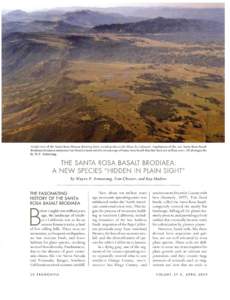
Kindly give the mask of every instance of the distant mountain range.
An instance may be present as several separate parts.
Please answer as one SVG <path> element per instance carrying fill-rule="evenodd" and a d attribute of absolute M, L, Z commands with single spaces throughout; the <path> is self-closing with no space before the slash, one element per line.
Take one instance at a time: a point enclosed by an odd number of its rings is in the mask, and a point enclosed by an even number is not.
<path fill-rule="evenodd" d="M 114 14 L 106 13 L 108 14 L 88 10 L 84 10 L 82 11 L 68 12 L 62 16 L 63 21 L 70 24 L 75 25 L 87 27 L 91 27 L 103 24 L 126 23 L 129 22 L 134 22 L 139 21 L 144 18 L 141 18 L 124 16 L 120 14 Z"/>
<path fill-rule="evenodd" d="M 13 10 L 15 11 L 11 11 L 4 14 L 2 18 L 3 22 L 28 22 L 36 20 L 54 21 L 55 20 L 60 19 L 63 14 L 63 12 L 61 11 L 53 10 L 43 11 L 27 12 L 20 10 Z"/>
<path fill-rule="evenodd" d="M 80 17 L 81 11 L 85 16 L 88 12 L 89 17 L 93 12 L 108 16 L 111 15 L 111 22 L 117 23 L 122 22 L 123 24 L 123 19 L 126 18 L 126 22 L 131 22 L 130 17 L 137 18 L 132 21 L 137 21 L 142 19 L 151 19 L 159 17 L 170 18 L 178 18 L 195 19 L 210 20 L 224 23 L 224 8 L 204 8 L 168 7 L 164 6 L 160 7 L 148 7 L 121 7 L 99 8 L 91 8 L 91 10 L 79 7 L 60 8 L 47 10 L 30 12 L 30 13 L 21 10 L 17 10 L 4 13 L 3 18 L 4 21 L 23 21 L 42 20 L 55 21 L 59 20 L 67 14 L 67 18 L 76 17 L 73 15 L 77 15 Z M 102 23 L 105 16 L 101 16 L 102 18 Z M 96 16 L 92 15 L 93 19 Z M 94 25 L 100 25 L 95 23 L 94 23 Z"/>
<path fill-rule="evenodd" d="M 102 25 L 94 27 L 93 31 L 102 32 L 125 33 L 143 34 L 146 33 L 165 33 L 186 32 L 221 32 L 225 29 L 222 23 L 214 22 L 214 21 L 190 19 L 171 19 L 160 17 L 157 18 L 133 23 L 120 24 Z"/>
<path fill-rule="evenodd" d="M 103 9 L 103 12 L 112 13 L 119 13 L 125 16 L 135 16 L 142 17 L 147 19 L 151 19 L 159 17 L 170 18 L 178 18 L 195 19 L 210 20 L 224 23 L 224 17 L 225 15 L 224 8 L 203 8 L 169 7 L 164 6 L 160 7 L 116 7 Z"/>
<path fill-rule="evenodd" d="M 3 54 L 4 60 L 3 71 L 10 74 L 12 70 L 18 70 L 26 64 L 32 64 L 50 57 L 57 59 L 64 54 L 70 58 L 92 59 L 94 60 L 103 59 L 127 61 L 139 61 L 145 50 L 144 61 L 148 63 L 152 60 L 153 55 L 149 49 L 138 47 L 129 42 L 110 39 L 102 36 L 100 43 L 93 33 L 104 33 L 135 34 L 143 36 L 150 34 L 172 34 L 182 33 L 189 37 L 190 36 L 189 40 L 194 40 L 193 34 L 204 33 L 205 36 L 209 33 L 216 35 L 210 38 L 215 40 L 224 34 L 224 24 L 219 22 L 207 20 L 178 18 L 166 18 L 160 17 L 141 21 L 131 17 L 127 17 L 117 14 L 106 14 L 89 10 L 66 12 L 51 10 L 53 11 L 26 13 L 20 10 L 6 13 L 3 17 Z M 151 51 L 157 51 L 156 47 Z"/>
<path fill-rule="evenodd" d="M 215 17 L 211 20 L 207 20 L 207 11 L 210 12 L 210 18 L 214 15 L 216 16 L 222 14 L 225 10 L 217 9 L 195 9 L 190 9 L 191 15 L 196 16 L 204 17 L 204 19 L 178 18 L 168 18 L 160 17 L 148 19 L 144 18 L 148 15 L 155 15 L 153 14 L 143 13 L 142 17 L 126 16 L 116 13 L 105 13 L 96 11 L 88 10 L 72 11 L 68 12 L 60 10 L 37 11 L 29 13 L 21 10 L 17 10 L 9 12 L 3 15 L 3 36 L 12 32 L 36 32 L 59 33 L 77 33 L 86 31 L 93 28 L 93 32 L 113 32 L 141 34 L 146 33 L 164 33 L 187 32 L 224 32 L 224 22 L 217 22 Z M 170 14 L 174 16 L 182 14 L 183 15 L 187 15 L 189 9 L 150 8 L 150 10 L 156 14 Z M 131 11 L 124 7 L 125 12 Z M 142 8 L 140 11 L 144 12 L 146 8 Z M 201 10 L 202 13 L 198 14 Z"/>
<path fill-rule="evenodd" d="M 61 21 L 73 25 L 86 27 L 88 28 L 103 24 L 123 23 L 139 21 L 145 19 L 142 17 L 134 17 L 124 16 L 120 14 L 110 13 L 104 13 L 88 10 L 77 11 L 69 12 L 63 12 L 55 10 L 28 13 L 21 10 L 15 10 L 3 15 L 3 23 L 14 22 L 23 22 L 44 21 L 48 21 L 52 22 L 57 21 Z"/>
<path fill-rule="evenodd" d="M 27 21 L 29 20 L 29 14 L 27 12 L 20 10 L 13 10 L 15 11 L 11 11 L 5 14 L 3 14 L 2 18 L 3 22 L 17 22 L 22 21 L 20 22 Z"/>

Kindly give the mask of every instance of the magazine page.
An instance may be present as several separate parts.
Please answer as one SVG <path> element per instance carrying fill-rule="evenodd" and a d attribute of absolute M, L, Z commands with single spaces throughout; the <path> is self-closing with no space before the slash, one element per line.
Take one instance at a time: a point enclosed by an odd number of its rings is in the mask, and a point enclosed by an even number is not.
<path fill-rule="evenodd" d="M 228 282 L 229 256 L 229 131 L 229 3 L 221 1 L 186 2 L 126 1 L 115 0 L 107 1 L 42 1 L 37 2 L 12 0 L 1 3 L 2 14 L 1 105 L 1 164 L 0 255 L 1 299 L 101 299 L 189 299 L 230 299 Z"/>

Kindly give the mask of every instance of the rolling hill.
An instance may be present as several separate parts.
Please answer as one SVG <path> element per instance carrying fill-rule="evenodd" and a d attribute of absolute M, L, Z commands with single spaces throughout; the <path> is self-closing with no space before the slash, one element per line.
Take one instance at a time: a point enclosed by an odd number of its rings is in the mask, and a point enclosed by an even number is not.
<path fill-rule="evenodd" d="M 223 24 L 217 22 L 211 21 L 192 19 L 178 19 L 158 17 L 158 18 L 132 23 L 120 24 L 102 25 L 94 27 L 94 30 L 98 32 L 102 32 L 135 33 L 139 34 L 154 33 L 163 33 L 186 32 L 220 32 L 224 30 Z"/>
<path fill-rule="evenodd" d="M 10 33 L 18 32 L 31 33 L 41 32 L 50 33 L 71 33 L 84 32 L 85 28 L 76 25 L 72 25 L 63 21 L 46 21 L 34 20 L 36 21 L 28 22 L 6 22 L 2 24 L 2 29 L 4 37 L 5 36 Z"/>

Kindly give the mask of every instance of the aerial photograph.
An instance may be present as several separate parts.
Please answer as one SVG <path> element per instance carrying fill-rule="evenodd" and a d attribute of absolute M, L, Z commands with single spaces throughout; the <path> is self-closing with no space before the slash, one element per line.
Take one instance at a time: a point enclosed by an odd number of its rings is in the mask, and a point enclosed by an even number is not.
<path fill-rule="evenodd" d="M 80 143 L 132 143 L 223 143 L 225 139 L 224 66 L 225 62 L 224 19 L 224 4 L 203 3 L 197 4 L 168 4 L 143 5 L 139 5 L 87 7 L 74 6 L 68 7 L 61 6 L 29 10 L 19 7 L 15 9 L 2 11 L 2 142 L 19 143 Z"/>

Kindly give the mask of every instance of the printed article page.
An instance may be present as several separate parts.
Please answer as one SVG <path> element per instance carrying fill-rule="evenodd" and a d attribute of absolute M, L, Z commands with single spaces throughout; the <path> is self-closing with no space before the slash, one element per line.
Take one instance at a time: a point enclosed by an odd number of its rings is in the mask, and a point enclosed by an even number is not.
<path fill-rule="evenodd" d="M 151 0 L 127 1 L 118 0 L 60 1 L 56 0 L 35 2 L 10 0 L 1 2 L 2 51 L 1 66 L 2 85 L 1 92 L 1 160 L 0 259 L 1 299 L 9 300 L 20 299 L 118 300 L 136 299 L 183 300 L 230 299 L 229 282 L 230 254 L 229 231 L 229 150 L 229 22 L 230 6 L 227 1 L 159 2 Z"/>

